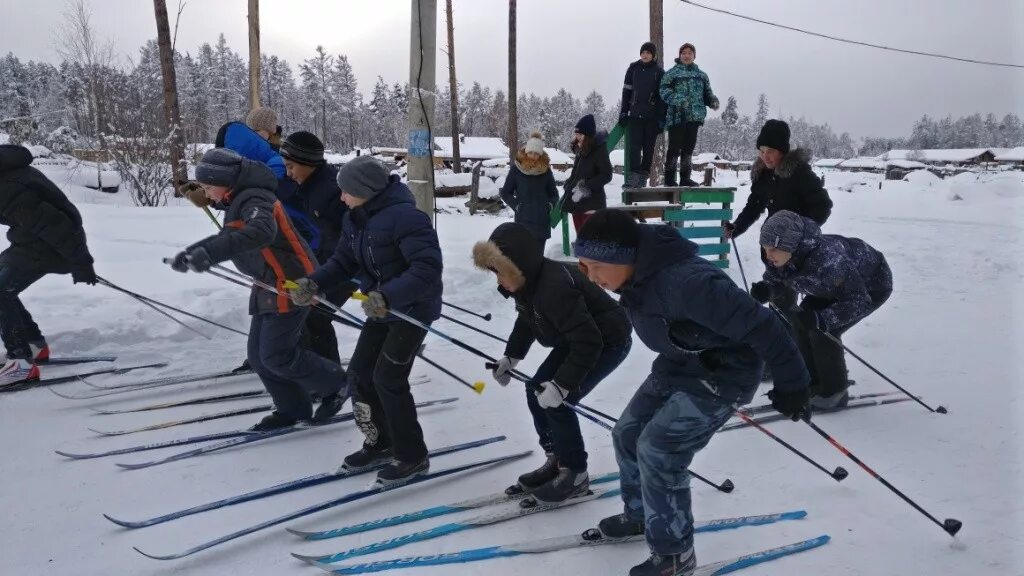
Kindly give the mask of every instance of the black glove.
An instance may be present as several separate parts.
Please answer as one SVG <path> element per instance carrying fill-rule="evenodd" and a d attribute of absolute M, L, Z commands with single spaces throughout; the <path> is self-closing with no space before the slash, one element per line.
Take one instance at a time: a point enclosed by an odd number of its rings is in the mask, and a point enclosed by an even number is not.
<path fill-rule="evenodd" d="M 176 255 L 170 265 L 173 270 L 183 273 L 189 272 L 189 261 L 188 252 L 182 251 Z"/>
<path fill-rule="evenodd" d="M 819 330 L 824 332 L 825 328 L 817 312 L 810 309 L 798 307 L 792 311 L 792 315 L 794 315 L 803 328 L 808 331 L 813 330 Z"/>
<path fill-rule="evenodd" d="M 725 234 L 726 238 L 732 239 L 736 236 L 735 229 L 735 224 L 728 222 L 722 225 L 723 230 Z"/>
<path fill-rule="evenodd" d="M 770 285 L 766 282 L 762 281 L 751 283 L 750 292 L 750 296 L 758 302 L 763 304 L 768 302 L 772 296 L 772 290 Z"/>
<path fill-rule="evenodd" d="M 198 247 L 188 252 L 188 265 L 189 269 L 195 272 L 204 272 L 210 269 L 214 263 L 206 249 L 202 247 Z"/>
<path fill-rule="evenodd" d="M 811 414 L 809 400 L 809 392 L 807 388 L 800 388 L 802 389 L 787 392 L 774 389 L 768 392 L 768 396 L 771 402 L 773 408 L 784 416 L 795 422 L 804 419 L 809 419 Z"/>
<path fill-rule="evenodd" d="M 72 270 L 72 279 L 74 284 L 80 283 L 84 283 L 89 285 L 93 285 L 97 284 L 98 280 L 92 265 L 88 264 Z"/>

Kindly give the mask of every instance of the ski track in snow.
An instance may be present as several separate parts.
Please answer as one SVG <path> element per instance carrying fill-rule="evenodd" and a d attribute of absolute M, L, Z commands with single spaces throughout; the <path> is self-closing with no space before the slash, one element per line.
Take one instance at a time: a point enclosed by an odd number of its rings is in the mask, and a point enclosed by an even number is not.
<path fill-rule="evenodd" d="M 715 481 L 732 478 L 738 488 L 728 496 L 694 482 L 694 511 L 697 519 L 807 509 L 807 520 L 697 536 L 698 558 L 707 562 L 826 533 L 834 538 L 826 547 L 744 570 L 750 575 L 827 573 L 833 575 L 979 574 L 1024 575 L 1024 410 L 1021 366 L 1024 263 L 1024 184 L 1019 174 L 984 175 L 974 185 L 962 178 L 927 186 L 887 181 L 879 191 L 880 176 L 829 172 L 826 181 L 837 207 L 823 231 L 861 237 L 884 252 L 895 274 L 895 292 L 884 308 L 847 334 L 846 343 L 902 385 L 951 411 L 937 416 L 910 402 L 820 418 L 816 421 L 881 474 L 939 518 L 956 517 L 964 522 L 959 545 L 806 428 L 786 421 L 770 427 L 828 467 L 846 466 L 851 477 L 838 486 L 753 429 L 719 435 L 696 459 L 692 468 Z M 153 553 L 173 552 L 308 505 L 364 488 L 373 476 L 361 476 L 134 531 L 108 524 L 99 514 L 139 519 L 334 468 L 362 439 L 354 425 L 344 424 L 138 471 L 118 470 L 113 462 L 138 462 L 175 453 L 173 449 L 82 461 L 65 461 L 53 449 L 90 452 L 252 425 L 259 414 L 119 437 L 97 438 L 85 427 L 123 429 L 215 411 L 210 405 L 113 416 L 92 415 L 87 406 L 114 408 L 254 388 L 255 377 L 76 401 L 61 399 L 42 389 L 0 395 L 0 436 L 4 442 L 0 487 L 5 515 L 2 543 L 4 574 L 274 574 L 320 574 L 287 554 L 336 552 L 477 514 L 473 512 L 326 541 L 305 543 L 275 527 L 180 561 L 158 562 L 137 555 L 132 545 Z M 215 230 L 205 215 L 179 200 L 164 208 L 133 208 L 124 191 L 113 196 L 70 185 L 60 168 L 44 168 L 81 209 L 99 274 L 125 287 L 236 328 L 247 329 L 247 291 L 210 276 L 174 273 L 159 260 Z M 199 338 L 128 298 L 103 287 L 73 286 L 69 276 L 48 276 L 22 295 L 57 355 L 117 354 L 123 364 L 166 359 L 170 367 L 102 379 L 113 382 L 235 367 L 244 357 L 245 338 L 186 319 L 213 340 Z M 510 441 L 433 460 L 435 470 L 536 445 L 521 386 L 502 388 L 489 379 L 481 361 L 430 335 L 425 354 L 469 380 L 485 379 L 488 389 L 479 397 L 421 362 L 413 373 L 430 375 L 431 383 L 413 388 L 418 400 L 459 396 L 458 404 L 421 410 L 421 421 L 432 448 L 505 433 Z M 510 215 L 469 217 L 462 199 L 439 200 L 438 228 L 445 255 L 445 300 L 495 317 L 488 323 L 447 308 L 445 313 L 506 337 L 514 319 L 513 305 L 495 293 L 493 277 L 472 268 L 470 248 Z M 538 449 L 530 459 L 389 494 L 285 524 L 306 529 L 336 527 L 497 491 L 543 458 Z M 618 501 L 597 501 L 365 557 L 372 560 L 457 550 L 577 532 L 620 509 Z M 632 544 L 394 572 L 398 574 L 623 574 L 647 556 L 644 544 Z M 587 404 L 617 415 L 648 370 L 653 355 L 638 342 L 628 360 L 587 398 Z M 583 420 L 593 475 L 616 469 L 609 433 Z M 748 281 L 758 280 L 762 269 L 757 250 L 758 224 L 738 241 Z M 434 325 L 499 357 L 501 345 L 441 319 Z M 888 390 L 887 384 L 849 357 L 858 393 Z M 735 207 L 743 207 L 748 178 L 723 172 L 718 185 L 741 184 Z M 356 333 L 337 327 L 343 357 L 349 355 Z M 522 368 L 529 370 L 541 362 L 544 350 L 535 346 Z M 51 367 L 43 375 L 71 374 L 75 367 Z M 558 234 L 547 246 L 551 254 L 561 242 Z M 211 405 L 227 411 L 245 403 Z M 617 175 L 609 191 L 614 195 L 622 181 Z M 739 267 L 728 272 L 739 283 Z"/>

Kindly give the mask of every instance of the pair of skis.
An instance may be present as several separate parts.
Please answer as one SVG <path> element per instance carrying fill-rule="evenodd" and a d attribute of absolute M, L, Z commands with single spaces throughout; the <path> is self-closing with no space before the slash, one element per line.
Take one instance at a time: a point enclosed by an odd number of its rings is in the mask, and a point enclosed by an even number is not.
<path fill-rule="evenodd" d="M 115 375 L 124 374 L 132 371 L 153 368 L 164 368 L 168 364 L 163 362 L 153 363 L 136 365 L 124 367 L 111 367 L 58 377 L 44 378 L 11 383 L 6 385 L 0 386 L 0 392 L 11 392 L 18 391 L 40 386 L 50 386 L 77 381 L 84 377 L 110 374 Z M 66 362 L 65 364 L 74 364 L 77 362 Z M 55 391 L 52 387 L 48 389 Z"/>

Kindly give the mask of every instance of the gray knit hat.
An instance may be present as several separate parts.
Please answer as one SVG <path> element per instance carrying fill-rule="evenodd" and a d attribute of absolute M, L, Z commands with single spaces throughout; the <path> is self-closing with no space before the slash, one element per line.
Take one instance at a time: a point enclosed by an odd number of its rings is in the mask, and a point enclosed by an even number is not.
<path fill-rule="evenodd" d="M 272 109 L 265 107 L 258 107 L 250 111 L 246 118 L 245 122 L 248 127 L 255 131 L 263 130 L 273 135 L 278 129 L 278 119 L 276 114 Z"/>
<path fill-rule="evenodd" d="M 783 210 L 777 212 L 767 219 L 763 225 L 760 234 L 760 245 L 771 247 L 791 253 L 795 251 L 804 237 L 805 227 L 805 218 L 791 211 Z"/>
<path fill-rule="evenodd" d="M 359 156 L 345 164 L 338 170 L 337 183 L 341 191 L 357 198 L 370 199 L 382 192 L 388 186 L 390 175 L 388 171 L 381 162 L 370 156 Z"/>
<path fill-rule="evenodd" d="M 195 170 L 196 180 L 203 184 L 228 187 L 233 187 L 237 180 L 241 169 L 242 157 L 237 153 L 227 148 L 214 148 L 205 153 Z"/>

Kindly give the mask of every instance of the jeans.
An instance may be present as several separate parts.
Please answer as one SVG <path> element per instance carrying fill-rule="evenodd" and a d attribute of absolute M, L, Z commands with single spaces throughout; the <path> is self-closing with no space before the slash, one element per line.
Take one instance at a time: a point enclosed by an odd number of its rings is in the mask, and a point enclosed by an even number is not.
<path fill-rule="evenodd" d="M 20 293 L 48 273 L 44 270 L 13 263 L 7 258 L 0 256 L 0 335 L 6 348 L 8 359 L 31 359 L 32 354 L 28 343 L 43 343 L 44 339 L 37 324 L 18 297 Z"/>

